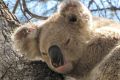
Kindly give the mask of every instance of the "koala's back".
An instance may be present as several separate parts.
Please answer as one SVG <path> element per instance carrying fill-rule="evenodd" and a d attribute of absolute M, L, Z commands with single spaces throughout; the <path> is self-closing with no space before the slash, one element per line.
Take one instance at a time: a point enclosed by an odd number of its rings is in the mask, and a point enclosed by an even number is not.
<path fill-rule="evenodd" d="M 98 29 L 95 31 L 99 34 L 96 34 L 95 38 L 93 38 L 89 44 L 89 47 L 90 47 L 90 46 L 94 48 L 91 48 L 93 49 L 89 48 L 88 49 L 89 54 L 90 54 L 94 53 L 94 57 L 98 58 L 97 59 L 93 58 L 93 60 L 98 61 L 97 63 L 90 73 L 89 78 L 89 80 L 120 80 L 120 30 L 108 27 L 105 27 Z M 93 64 L 97 62 L 92 61 L 90 61 L 94 63 Z M 93 54 L 91 57 L 92 59 Z"/>
<path fill-rule="evenodd" d="M 120 43 L 119 45 L 112 49 L 112 51 L 110 51 L 110 53 L 106 56 L 104 58 L 100 63 L 101 64 L 98 64 L 95 68 L 95 70 L 94 68 L 90 75 L 90 78 L 88 79 L 93 80 L 120 80 Z"/>
<path fill-rule="evenodd" d="M 94 36 L 90 37 L 92 38 L 87 42 L 87 46 L 84 48 L 84 52 L 80 52 L 83 53 L 77 65 L 77 67 L 75 67 L 75 69 L 71 72 L 70 76 L 74 76 L 79 79 L 82 80 L 120 80 L 120 48 L 119 44 L 120 40 L 120 31 L 118 29 L 114 29 L 114 28 L 107 26 L 109 27 L 105 27 L 99 28 L 94 31 L 93 30 Z M 75 75 L 80 75 L 76 77 Z"/>

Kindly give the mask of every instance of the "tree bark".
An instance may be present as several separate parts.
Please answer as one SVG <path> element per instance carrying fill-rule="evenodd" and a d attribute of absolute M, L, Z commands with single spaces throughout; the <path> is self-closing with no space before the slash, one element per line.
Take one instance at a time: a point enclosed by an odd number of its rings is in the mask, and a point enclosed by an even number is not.
<path fill-rule="evenodd" d="M 19 26 L 20 24 L 17 18 L 10 12 L 5 4 L 2 0 L 0 0 L 0 80 L 63 80 L 63 76 L 60 74 L 54 72 L 50 70 L 46 64 L 40 61 L 32 61 L 34 62 L 26 61 L 25 59 L 21 57 L 16 54 L 16 50 L 15 52 L 12 47 L 11 35 L 15 28 Z"/>

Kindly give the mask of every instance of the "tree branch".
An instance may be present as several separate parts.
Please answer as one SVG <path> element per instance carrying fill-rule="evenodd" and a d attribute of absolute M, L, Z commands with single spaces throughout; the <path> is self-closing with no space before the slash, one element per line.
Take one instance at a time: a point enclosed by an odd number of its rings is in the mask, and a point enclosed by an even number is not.
<path fill-rule="evenodd" d="M 117 11 L 115 10 L 120 10 L 120 8 L 114 7 L 109 7 L 107 8 L 94 9 L 90 10 L 93 11 L 97 11 L 108 10 Z"/>
<path fill-rule="evenodd" d="M 29 11 L 26 5 L 26 4 L 25 0 L 22 0 L 23 4 L 23 6 L 24 12 L 28 13 L 30 16 L 35 18 L 44 20 L 48 18 L 48 17 L 39 16 Z"/>
<path fill-rule="evenodd" d="M 12 64 L 10 64 L 10 65 L 6 70 L 2 76 L 0 78 L 2 80 L 3 80 L 3 79 L 7 73 L 10 68 L 11 68 Z"/>
<path fill-rule="evenodd" d="M 17 0 L 16 2 L 13 10 L 12 12 L 14 15 L 18 6 L 18 4 L 20 0 Z"/>

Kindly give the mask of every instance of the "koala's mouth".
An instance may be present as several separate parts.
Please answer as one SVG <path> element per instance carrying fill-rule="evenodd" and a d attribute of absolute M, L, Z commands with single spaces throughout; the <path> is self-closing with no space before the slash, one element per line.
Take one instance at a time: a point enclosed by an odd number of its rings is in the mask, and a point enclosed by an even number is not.
<path fill-rule="evenodd" d="M 68 73 L 73 69 L 73 66 L 71 62 L 66 62 L 65 64 L 55 69 L 56 71 L 63 74 Z"/>

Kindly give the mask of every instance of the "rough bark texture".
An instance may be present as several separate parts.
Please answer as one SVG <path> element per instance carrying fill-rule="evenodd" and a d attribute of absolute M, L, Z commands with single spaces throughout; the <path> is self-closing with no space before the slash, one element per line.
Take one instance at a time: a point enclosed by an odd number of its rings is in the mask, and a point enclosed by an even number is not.
<path fill-rule="evenodd" d="M 8 8 L 7 7 L 2 0 L 0 0 L 0 80 L 63 80 L 63 76 L 60 74 L 58 74 L 52 71 L 48 68 L 46 64 L 40 61 L 38 61 L 30 62 L 25 60 L 21 57 L 17 55 L 15 51 L 14 51 L 12 47 L 12 43 L 10 37 L 12 32 L 15 28 L 19 26 L 20 23 L 19 22 L 15 16 L 9 12 Z"/>

